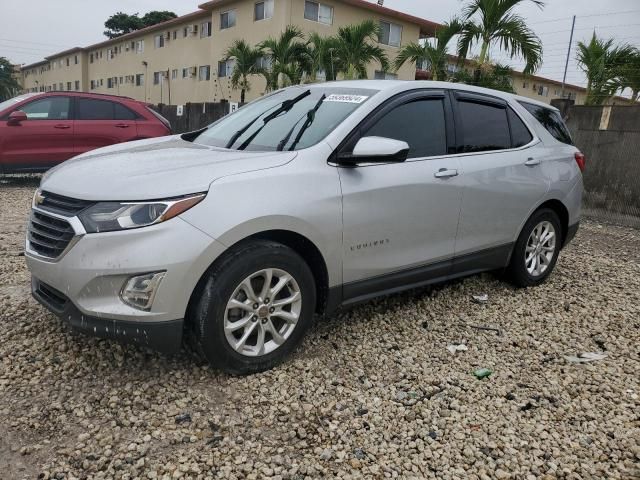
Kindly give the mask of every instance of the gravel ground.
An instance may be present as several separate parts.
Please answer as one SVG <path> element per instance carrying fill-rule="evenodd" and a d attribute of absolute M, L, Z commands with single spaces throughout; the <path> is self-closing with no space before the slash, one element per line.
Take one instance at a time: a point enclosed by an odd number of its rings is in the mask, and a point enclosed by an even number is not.
<path fill-rule="evenodd" d="M 24 223 L 36 181 L 18 179 L 0 184 L 0 466 L 2 478 L 98 478 L 139 479 L 270 478 L 292 479 L 315 478 L 640 478 L 640 231 L 585 222 L 574 242 L 561 255 L 556 271 L 543 287 L 517 291 L 488 274 L 430 290 L 421 290 L 373 302 L 318 322 L 296 354 L 282 366 L 262 374 L 240 378 L 222 375 L 185 353 L 169 357 L 115 343 L 75 335 L 30 298 L 23 252 Z M 576 366 L 563 357 L 583 352 L 606 352 L 605 360 Z M 479 381 L 471 373 L 482 366 L 494 371 L 490 377 Z M 452 354 L 445 347 L 462 341 L 469 349 Z M 472 303 L 472 294 L 489 293 L 488 304 Z M 500 331 L 474 329 L 471 325 L 496 327 Z"/>

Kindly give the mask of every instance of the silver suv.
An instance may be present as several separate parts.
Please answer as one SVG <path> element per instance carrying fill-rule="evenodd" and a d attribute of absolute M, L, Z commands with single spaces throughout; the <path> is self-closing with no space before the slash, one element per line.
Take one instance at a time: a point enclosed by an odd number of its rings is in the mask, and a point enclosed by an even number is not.
<path fill-rule="evenodd" d="M 541 284 L 552 272 L 560 250 L 578 230 L 584 161 L 555 108 L 523 97 L 452 83 L 384 81 L 352 81 L 290 87 L 267 95 L 197 132 L 106 147 L 81 155 L 46 173 L 34 197 L 26 244 L 26 254 L 35 298 L 77 329 L 93 335 L 137 343 L 167 352 L 180 348 L 184 331 L 191 332 L 211 364 L 231 373 L 249 373 L 271 368 L 294 349 L 312 322 L 313 315 L 386 294 L 485 271 L 504 271 L 515 285 L 523 287 Z"/>

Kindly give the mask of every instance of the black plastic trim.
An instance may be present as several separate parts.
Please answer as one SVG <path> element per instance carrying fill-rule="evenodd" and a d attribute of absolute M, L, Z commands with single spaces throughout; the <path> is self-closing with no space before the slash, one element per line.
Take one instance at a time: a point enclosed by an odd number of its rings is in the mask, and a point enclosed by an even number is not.
<path fill-rule="evenodd" d="M 126 321 L 95 317 L 85 315 L 63 294 L 32 276 L 32 295 L 36 300 L 66 323 L 70 325 L 72 329 L 90 336 L 115 340 L 122 343 L 133 344 L 149 348 L 164 353 L 174 353 L 181 348 L 184 323 L 183 319 L 156 322 L 138 321 Z"/>
<path fill-rule="evenodd" d="M 407 269 L 330 288 L 327 303 L 326 313 L 330 313 L 341 307 L 363 302 L 379 296 L 388 295 L 410 289 L 448 281 L 457 278 L 492 270 L 502 269 L 507 266 L 514 244 L 509 243 L 446 260 Z"/>
<path fill-rule="evenodd" d="M 580 223 L 579 221 L 572 225 L 568 226 L 566 235 L 565 236 L 562 247 L 564 248 L 565 246 L 571 242 L 577 233 Z"/>

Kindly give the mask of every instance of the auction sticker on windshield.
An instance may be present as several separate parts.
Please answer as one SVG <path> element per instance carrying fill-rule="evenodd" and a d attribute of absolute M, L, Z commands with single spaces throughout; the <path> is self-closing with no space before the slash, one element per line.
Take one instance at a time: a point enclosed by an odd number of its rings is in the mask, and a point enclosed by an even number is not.
<path fill-rule="evenodd" d="M 332 94 L 326 97 L 325 102 L 333 102 L 352 103 L 359 104 L 365 101 L 369 96 L 354 95 L 342 94 Z"/>

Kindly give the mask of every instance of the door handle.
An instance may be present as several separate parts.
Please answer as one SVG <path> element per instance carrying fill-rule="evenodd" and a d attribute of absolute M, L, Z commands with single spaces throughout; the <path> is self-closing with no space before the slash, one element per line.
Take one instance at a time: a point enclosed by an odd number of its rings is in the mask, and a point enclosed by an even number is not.
<path fill-rule="evenodd" d="M 120 128 L 128 128 L 129 126 L 129 124 L 119 123 L 120 124 L 116 124 L 115 127 Z"/>
<path fill-rule="evenodd" d="M 442 168 L 438 170 L 438 171 L 434 173 L 434 177 L 439 178 L 446 178 L 453 177 L 458 175 L 458 173 L 457 169 L 450 169 Z"/>
<path fill-rule="evenodd" d="M 54 125 L 54 128 L 59 129 L 69 129 L 70 127 L 70 125 L 62 124 L 58 124 Z"/>
<path fill-rule="evenodd" d="M 538 159 L 535 159 L 531 157 L 526 160 L 524 165 L 529 166 L 535 166 L 540 164 L 542 162 Z"/>

